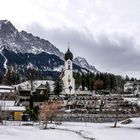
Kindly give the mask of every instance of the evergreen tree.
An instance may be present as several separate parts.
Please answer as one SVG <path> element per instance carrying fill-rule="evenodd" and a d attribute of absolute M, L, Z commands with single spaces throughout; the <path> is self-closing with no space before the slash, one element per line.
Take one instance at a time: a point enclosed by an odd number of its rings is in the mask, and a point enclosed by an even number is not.
<path fill-rule="evenodd" d="M 78 89 L 81 85 L 81 75 L 78 71 L 77 73 L 74 73 L 75 84 L 75 88 Z"/>
<path fill-rule="evenodd" d="M 95 74 L 94 73 L 90 73 L 89 77 L 90 79 L 90 86 L 89 90 L 93 91 L 93 87 L 95 80 Z"/>
<path fill-rule="evenodd" d="M 2 83 L 3 75 L 4 74 L 0 73 L 0 83 Z"/>
<path fill-rule="evenodd" d="M 47 82 L 46 81 L 46 85 L 45 85 L 47 89 L 47 96 L 46 94 L 47 101 L 49 99 L 50 87 L 49 83 Z"/>
<path fill-rule="evenodd" d="M 125 80 L 124 82 L 124 78 L 121 76 L 108 73 L 101 73 L 93 74 L 95 73 L 90 73 L 84 74 L 86 73 L 79 74 L 81 73 L 75 73 L 74 75 L 76 87 L 76 89 L 80 87 L 78 86 L 82 86 L 82 90 L 84 90 L 86 86 L 88 89 L 89 90 L 93 91 L 91 90 L 96 89 L 100 89 L 100 88 L 97 88 L 98 86 L 99 84 L 102 90 L 103 89 L 112 90 L 113 90 L 117 87 L 120 87 L 122 90 Z M 103 86 L 101 87 L 101 84 Z"/>
<path fill-rule="evenodd" d="M 50 93 L 50 86 L 48 82 L 46 82 L 46 85 L 45 85 L 47 89 L 47 93 Z"/>
<path fill-rule="evenodd" d="M 10 85 L 18 84 L 20 81 L 19 75 L 15 69 L 11 66 L 9 66 L 7 72 L 4 76 L 2 80 L 1 81 L 3 84 Z"/>
<path fill-rule="evenodd" d="M 126 75 L 125 80 L 126 81 L 130 81 L 130 79 L 128 75 Z"/>
<path fill-rule="evenodd" d="M 90 89 L 90 77 L 89 73 L 87 73 L 85 79 L 85 84 L 88 90 Z"/>
<path fill-rule="evenodd" d="M 30 81 L 31 85 L 31 91 L 33 91 L 33 82 L 37 77 L 37 70 L 34 68 L 28 68 L 27 71 L 27 79 Z"/>
<path fill-rule="evenodd" d="M 82 81 L 81 82 L 82 90 L 85 90 L 85 84 L 86 86 L 85 81 L 85 76 L 82 72 Z"/>
<path fill-rule="evenodd" d="M 63 90 L 63 81 L 61 79 L 57 79 L 54 84 L 54 93 L 59 96 L 60 94 Z"/>

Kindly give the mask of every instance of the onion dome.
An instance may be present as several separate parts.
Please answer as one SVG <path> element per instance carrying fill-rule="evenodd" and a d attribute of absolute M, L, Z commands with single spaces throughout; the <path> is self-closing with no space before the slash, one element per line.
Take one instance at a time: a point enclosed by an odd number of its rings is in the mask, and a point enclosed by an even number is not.
<path fill-rule="evenodd" d="M 72 60 L 73 59 L 73 55 L 69 49 L 69 47 L 66 53 L 65 53 L 64 58 L 67 62 L 68 59 Z"/>

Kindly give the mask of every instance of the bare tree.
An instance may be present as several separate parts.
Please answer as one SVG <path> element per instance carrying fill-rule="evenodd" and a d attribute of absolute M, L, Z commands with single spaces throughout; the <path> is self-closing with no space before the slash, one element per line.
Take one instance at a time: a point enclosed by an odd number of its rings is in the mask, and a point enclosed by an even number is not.
<path fill-rule="evenodd" d="M 62 106 L 62 102 L 60 101 L 51 101 L 47 102 L 44 102 L 42 106 L 41 107 L 40 113 L 39 116 L 40 121 L 43 121 L 45 125 L 44 128 L 45 129 L 46 129 L 49 121 L 51 120 L 51 122 L 53 118 L 59 113 L 60 113 L 60 110 Z"/>

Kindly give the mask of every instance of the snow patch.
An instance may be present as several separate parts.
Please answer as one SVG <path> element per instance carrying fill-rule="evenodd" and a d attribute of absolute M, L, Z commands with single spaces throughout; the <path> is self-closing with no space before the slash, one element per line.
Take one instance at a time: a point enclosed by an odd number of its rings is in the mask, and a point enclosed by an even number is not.
<path fill-rule="evenodd" d="M 53 71 L 57 71 L 60 72 L 64 69 L 64 65 L 63 67 L 62 65 L 58 67 L 54 67 L 53 70 Z"/>
<path fill-rule="evenodd" d="M 7 64 L 8 60 L 7 59 L 4 55 L 2 51 L 3 51 L 3 50 L 0 52 L 2 56 L 3 56 L 5 60 L 3 64 L 4 68 L 6 71 L 4 75 L 5 76 L 7 74 L 8 70 Z"/>

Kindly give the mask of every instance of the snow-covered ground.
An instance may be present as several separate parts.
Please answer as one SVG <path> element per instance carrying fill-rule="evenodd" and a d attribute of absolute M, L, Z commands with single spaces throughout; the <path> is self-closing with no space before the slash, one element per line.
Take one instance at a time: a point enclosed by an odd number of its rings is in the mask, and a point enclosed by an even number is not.
<path fill-rule="evenodd" d="M 75 130 L 81 132 L 84 136 L 89 137 L 95 138 L 97 140 L 139 140 L 140 138 L 140 118 L 133 118 L 132 121 L 132 123 L 123 125 L 124 124 L 118 123 L 118 128 L 112 128 L 113 124 L 114 123 L 78 123 L 64 122 L 61 126 L 57 126 L 56 128 L 63 129 L 71 130 Z M 41 130 L 36 126 L 32 127 L 33 126 L 0 126 L 0 140 L 41 140 L 59 140 L 57 139 L 66 140 L 64 139 L 71 140 L 85 140 L 81 136 L 73 132 L 66 131 L 60 130 L 55 129 Z"/>
<path fill-rule="evenodd" d="M 140 139 L 140 118 L 133 118 L 132 121 L 132 123 L 123 125 L 124 124 L 118 123 L 117 128 L 113 128 L 114 123 L 63 123 L 63 125 L 59 127 L 74 130 L 79 130 L 86 136 L 92 137 L 98 140 L 136 140 Z"/>
<path fill-rule="evenodd" d="M 59 139 L 64 140 L 68 139 L 66 140 L 85 140 L 79 136 L 79 135 L 72 132 L 64 132 L 60 130 L 48 129 L 50 130 L 40 130 L 40 129 L 36 127 L 22 126 L 0 126 L 0 140 L 57 140 Z"/>

